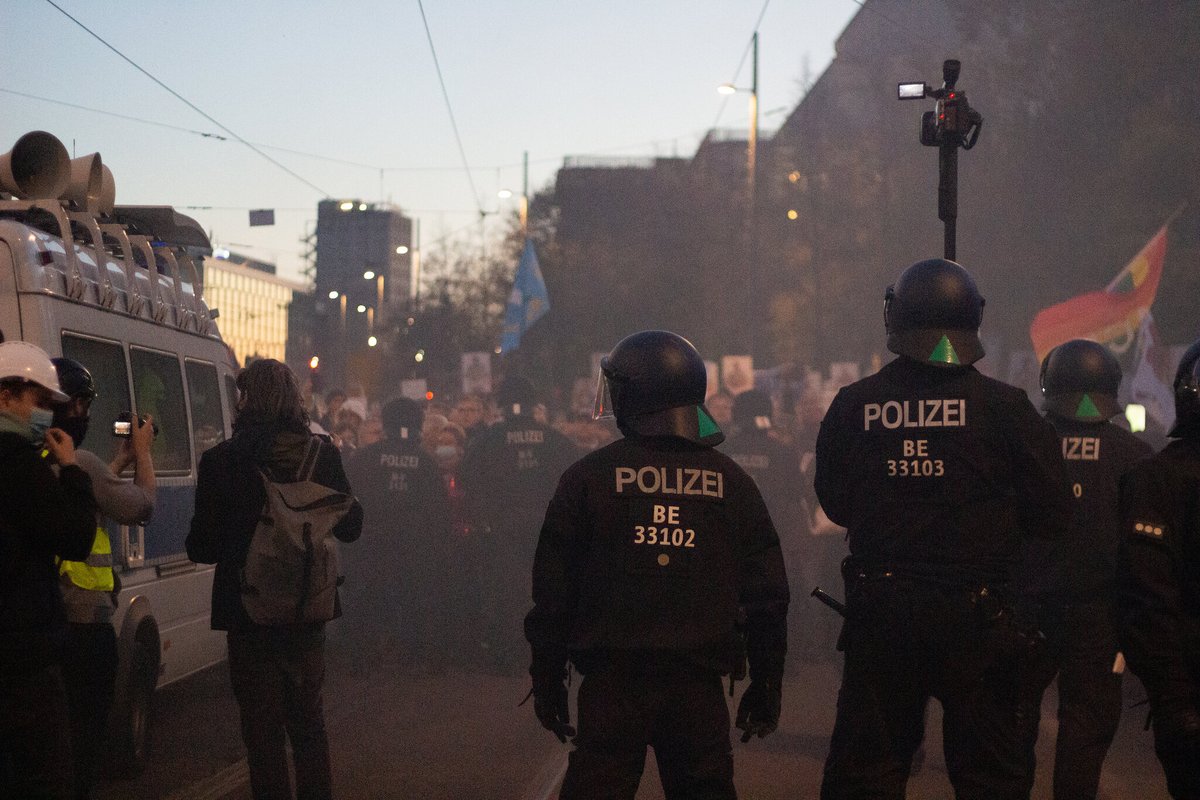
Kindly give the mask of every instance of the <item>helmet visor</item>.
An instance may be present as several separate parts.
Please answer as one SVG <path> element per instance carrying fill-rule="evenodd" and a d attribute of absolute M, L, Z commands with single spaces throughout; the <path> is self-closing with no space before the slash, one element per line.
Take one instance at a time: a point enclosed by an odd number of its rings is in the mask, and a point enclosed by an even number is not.
<path fill-rule="evenodd" d="M 594 420 L 611 419 L 615 418 L 615 413 L 610 382 L 605 372 L 601 368 L 599 375 L 592 417 Z"/>

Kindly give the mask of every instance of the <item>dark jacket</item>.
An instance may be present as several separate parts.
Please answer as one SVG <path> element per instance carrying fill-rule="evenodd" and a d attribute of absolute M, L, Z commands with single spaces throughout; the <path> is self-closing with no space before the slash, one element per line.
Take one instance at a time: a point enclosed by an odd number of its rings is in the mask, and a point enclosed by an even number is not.
<path fill-rule="evenodd" d="M 1153 703 L 1200 706 L 1200 440 L 1175 440 L 1158 454 L 1134 467 L 1121 482 L 1121 507 L 1123 526 L 1119 568 L 1121 643 L 1131 668 L 1145 686 Z"/>
<path fill-rule="evenodd" d="M 188 557 L 195 562 L 216 564 L 213 586 L 211 624 L 214 630 L 234 630 L 253 626 L 241 602 L 240 575 L 252 536 L 266 501 L 265 490 L 257 468 L 261 467 L 277 478 L 295 474 L 303 457 L 309 437 L 313 436 L 306 427 L 288 427 L 277 424 L 261 423 L 239 426 L 232 438 L 209 449 L 201 456 L 196 490 L 195 509 L 186 543 Z M 352 493 L 338 451 L 324 439 L 313 476 L 313 481 L 338 491 Z M 333 532 L 340 541 L 351 542 L 360 536 L 363 517 L 362 508 L 356 500 Z"/>
<path fill-rule="evenodd" d="M 726 673 L 736 668 L 739 658 L 738 619 L 744 612 L 751 677 L 777 681 L 782 676 L 789 591 L 778 538 L 767 508 L 752 479 L 728 455 L 675 437 L 627 437 L 586 456 L 567 469 L 545 514 L 533 570 L 533 609 L 526 618 L 526 635 L 532 646 L 535 670 L 560 671 L 569 657 L 583 673 L 604 659 L 666 657 Z"/>
<path fill-rule="evenodd" d="M 1054 428 L 1039 416 L 1022 390 L 981 375 L 974 367 L 936 367 L 900 356 L 877 373 L 840 390 L 822 422 L 817 444 L 815 488 L 828 518 L 847 528 L 851 556 L 858 562 L 941 583 L 964 585 L 1007 582 L 1021 557 L 1021 537 L 1057 538 L 1065 535 L 1072 515 L 1071 497 Z"/>
<path fill-rule="evenodd" d="M 470 440 L 459 473 L 469 515 L 473 525 L 482 529 L 513 530 L 523 535 L 527 529 L 531 541 L 561 474 L 578 456 L 579 452 L 564 435 L 526 415 L 513 415 L 489 427 Z"/>
<path fill-rule="evenodd" d="M 1067 536 L 1060 540 L 1026 539 L 1024 565 L 1018 588 L 1022 594 L 1051 602 L 1088 603 L 1115 603 L 1117 554 L 1122 532 L 1118 494 L 1121 477 L 1136 463 L 1152 455 L 1151 447 L 1126 430 L 1106 421 L 1081 421 L 1048 414 L 1047 418 L 1060 436 L 1061 450 L 1074 501 L 1074 516 Z"/>
<path fill-rule="evenodd" d="M 802 526 L 803 479 L 800 466 L 800 454 L 796 449 L 773 438 L 767 430 L 750 428 L 727 439 L 719 448 L 726 453 L 753 478 L 765 501 L 781 538 L 794 537 L 808 532 Z"/>
<path fill-rule="evenodd" d="M 72 560 L 85 560 L 90 552 L 96 531 L 95 505 L 89 476 L 76 465 L 63 468 L 57 478 L 37 448 L 16 433 L 0 432 L 0 674 L 16 674 L 34 671 L 58 660 L 58 649 L 66 624 L 54 556 Z"/>
<path fill-rule="evenodd" d="M 396 580 L 426 584 L 443 582 L 445 578 L 440 564 L 450 540 L 450 506 L 446 485 L 431 456 L 414 439 L 388 438 L 355 451 L 347 460 L 346 470 L 364 513 L 364 536 L 352 550 L 344 552 L 342 562 L 348 591 L 354 592 L 360 588 L 396 595 Z"/>

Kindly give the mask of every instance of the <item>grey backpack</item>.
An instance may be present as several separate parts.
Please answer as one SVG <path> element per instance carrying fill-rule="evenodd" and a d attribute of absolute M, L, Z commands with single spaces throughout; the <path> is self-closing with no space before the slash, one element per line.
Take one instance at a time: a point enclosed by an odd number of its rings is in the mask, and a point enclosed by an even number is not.
<path fill-rule="evenodd" d="M 311 481 L 323 444 L 320 438 L 312 435 L 293 481 L 277 482 L 265 470 L 259 469 L 266 493 L 266 502 L 251 541 L 241 576 L 241 594 L 244 607 L 253 622 L 266 625 L 296 624 L 327 621 L 334 618 L 339 562 L 333 531 L 351 507 L 354 497 Z"/>

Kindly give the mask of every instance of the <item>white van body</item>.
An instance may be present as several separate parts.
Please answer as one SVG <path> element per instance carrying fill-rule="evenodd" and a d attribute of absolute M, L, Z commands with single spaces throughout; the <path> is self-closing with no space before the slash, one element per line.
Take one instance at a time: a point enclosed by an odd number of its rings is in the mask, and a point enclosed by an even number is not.
<path fill-rule="evenodd" d="M 193 511 L 197 466 L 202 451 L 230 436 L 236 396 L 233 381 L 237 366 L 232 352 L 222 341 L 203 298 L 195 262 L 211 246 L 197 223 L 167 207 L 116 207 L 105 212 L 74 209 L 68 201 L 0 198 L 0 332 L 5 340 L 28 340 L 53 355 L 74 358 L 90 370 L 98 388 L 84 447 L 108 461 L 114 452 L 113 421 L 120 410 L 153 415 L 160 429 L 151 450 L 158 482 L 154 515 L 143 527 L 103 522 L 113 544 L 114 569 L 121 585 L 115 618 L 120 658 L 110 733 L 117 772 L 135 772 L 145 764 L 153 691 L 225 658 L 225 635 L 209 628 L 213 566 L 195 564 L 186 557 L 185 540 Z"/>

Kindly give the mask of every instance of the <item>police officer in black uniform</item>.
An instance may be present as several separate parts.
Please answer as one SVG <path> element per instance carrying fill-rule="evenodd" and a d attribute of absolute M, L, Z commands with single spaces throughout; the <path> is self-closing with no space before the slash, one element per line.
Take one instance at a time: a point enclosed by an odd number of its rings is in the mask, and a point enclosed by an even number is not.
<path fill-rule="evenodd" d="M 766 506 L 752 479 L 731 459 L 713 448 L 724 436 L 703 405 L 707 380 L 703 360 L 689 341 L 667 331 L 646 331 L 625 338 L 602 360 L 596 417 L 614 415 L 624 438 L 584 457 L 564 474 L 545 516 L 533 568 L 534 607 L 525 619 L 526 635 L 532 647 L 531 672 L 537 719 L 562 740 L 572 735 L 565 684 L 568 659 L 584 676 L 578 695 L 579 726 L 560 798 L 634 798 L 643 769 L 646 747 L 653 746 L 667 800 L 735 798 L 728 715 L 720 678 L 741 664 L 743 635 L 751 681 L 739 704 L 737 722 L 745 740 L 773 732 L 779 719 L 789 594 L 778 539 Z"/>
<path fill-rule="evenodd" d="M 1170 795 L 1177 800 L 1200 798 L 1200 340 L 1189 347 L 1182 358 L 1174 380 L 1176 421 L 1169 434 L 1174 440 L 1158 454 L 1133 468 L 1121 482 L 1122 538 L 1119 570 L 1121 643 L 1129 666 L 1145 686 L 1150 699 L 1156 753 L 1164 770 Z"/>
<path fill-rule="evenodd" d="M 829 518 L 848 529 L 850 556 L 844 565 L 847 611 L 843 635 L 845 665 L 821 798 L 902 798 L 914 752 L 920 743 L 924 700 L 931 696 L 942 702 L 946 767 L 958 798 L 1023 798 L 1023 763 L 1016 722 L 1018 703 L 1015 661 L 1022 638 L 1013 633 L 1008 586 L 1023 536 L 1058 537 L 1065 531 L 1072 512 L 1055 430 L 1040 417 L 1021 390 L 980 375 L 971 365 L 984 355 L 977 333 L 984 303 L 971 276 L 955 262 L 933 258 L 910 266 L 884 295 L 888 348 L 899 355 L 876 374 L 840 390 L 822 423 L 817 445 L 816 491 Z"/>
<path fill-rule="evenodd" d="M 450 512 L 446 488 L 433 457 L 420 447 L 422 413 L 418 403 L 405 397 L 389 401 L 380 412 L 384 439 L 353 452 L 346 465 L 347 476 L 364 510 L 364 532 L 359 546 L 343 552 L 343 567 L 347 575 L 346 602 L 361 607 L 352 609 L 377 646 L 400 648 L 399 657 L 414 665 L 427 666 L 436 661 L 445 644 L 443 597 L 440 593 L 450 527 Z"/>
<path fill-rule="evenodd" d="M 578 456 L 578 450 L 565 436 L 532 416 L 537 394 L 531 382 L 521 375 L 509 375 L 501 384 L 495 396 L 504 419 L 479 433 L 470 441 L 459 473 L 468 517 L 472 528 L 482 540 L 486 567 L 483 617 L 492 659 L 503 669 L 513 668 L 522 662 L 524 646 L 521 634 L 521 619 L 528 606 L 530 591 L 528 582 L 515 580 L 515 576 L 528 576 L 528 566 L 533 557 L 539 527 L 560 475 Z"/>
<path fill-rule="evenodd" d="M 1033 615 L 1046 640 L 1029 671 L 1028 714 L 1024 719 L 1030 788 L 1034 778 L 1034 753 L 1043 692 L 1057 674 L 1059 703 L 1053 782 L 1055 800 L 1096 797 L 1103 762 L 1118 726 L 1121 710 L 1121 683 L 1116 624 L 1116 565 L 1121 529 L 1118 493 L 1120 479 L 1134 464 L 1152 454 L 1151 448 L 1131 433 L 1108 420 L 1120 412 L 1117 396 L 1121 378 L 1120 364 L 1106 346 L 1076 338 L 1053 349 L 1042 362 L 1040 387 L 1046 399 L 1046 416 L 1060 436 L 1062 454 L 1075 501 L 1075 515 L 1067 537 L 1059 541 L 1027 539 L 1025 562 L 1018 584 L 1023 603 Z"/>

